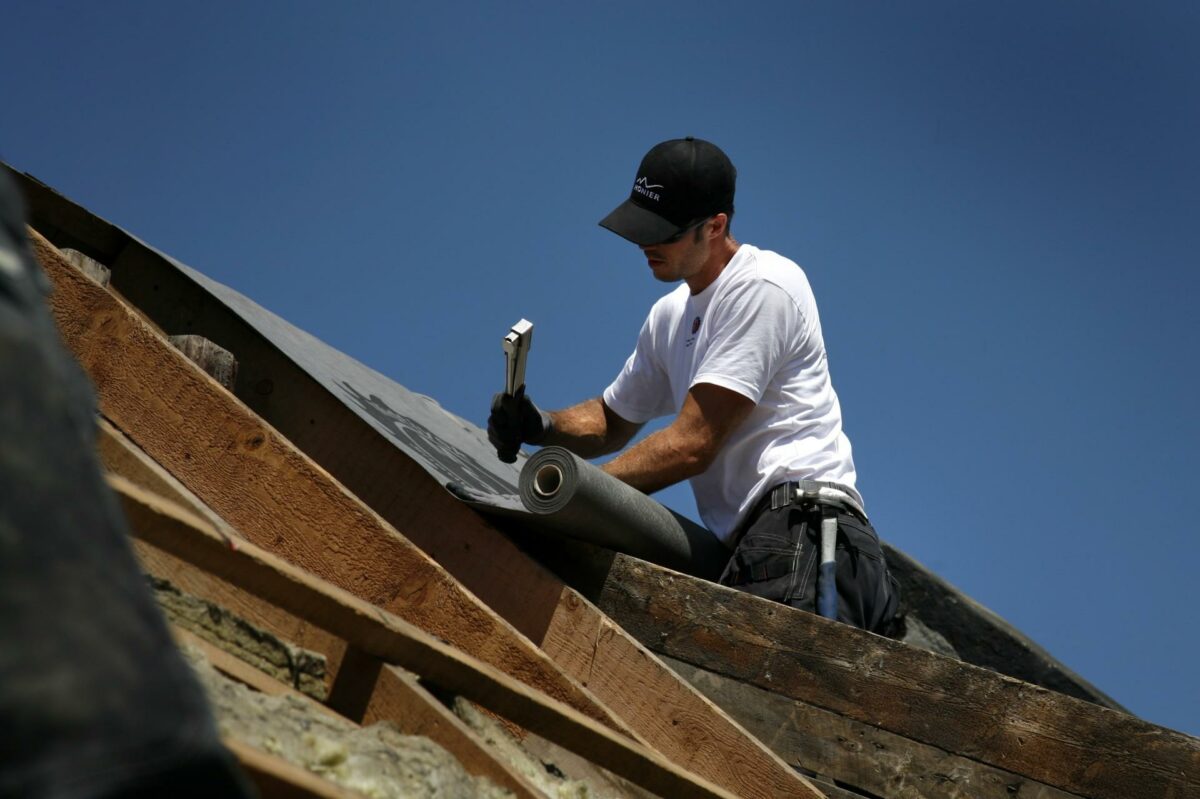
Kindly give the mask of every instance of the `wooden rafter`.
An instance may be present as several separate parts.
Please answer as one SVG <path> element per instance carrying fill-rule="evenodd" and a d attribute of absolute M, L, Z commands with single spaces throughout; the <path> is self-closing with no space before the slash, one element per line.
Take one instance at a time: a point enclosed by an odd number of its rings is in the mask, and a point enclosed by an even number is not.
<path fill-rule="evenodd" d="M 411 622 L 620 732 L 632 734 L 606 707 L 428 557 L 170 345 L 115 297 L 67 264 L 49 242 L 31 230 L 35 253 L 53 282 L 52 309 L 64 340 L 95 383 L 102 412 L 154 459 L 243 535 L 307 570 Z"/>
<path fill-rule="evenodd" d="M 411 670 L 444 689 L 467 698 L 540 735 L 547 737 L 645 788 L 666 797 L 688 796 L 730 799 L 734 795 L 679 768 L 651 750 L 620 735 L 562 703 L 542 695 L 487 664 L 467 656 L 399 618 L 245 541 L 232 546 L 212 525 L 166 499 L 146 491 L 118 476 L 109 476 L 109 484 L 118 495 L 134 534 L 242 587 L 252 587 L 257 595 L 346 639 L 349 644 L 382 661 Z"/>

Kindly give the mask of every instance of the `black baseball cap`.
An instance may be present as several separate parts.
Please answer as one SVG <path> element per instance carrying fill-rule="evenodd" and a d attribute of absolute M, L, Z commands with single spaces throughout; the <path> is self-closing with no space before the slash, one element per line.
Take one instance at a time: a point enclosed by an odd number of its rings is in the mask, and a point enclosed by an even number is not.
<path fill-rule="evenodd" d="M 647 153 L 640 164 L 630 196 L 599 223 L 603 227 L 640 246 L 652 245 L 666 240 L 693 225 L 718 213 L 732 214 L 737 172 L 728 157 L 714 144 L 691 136 L 659 143 Z"/>

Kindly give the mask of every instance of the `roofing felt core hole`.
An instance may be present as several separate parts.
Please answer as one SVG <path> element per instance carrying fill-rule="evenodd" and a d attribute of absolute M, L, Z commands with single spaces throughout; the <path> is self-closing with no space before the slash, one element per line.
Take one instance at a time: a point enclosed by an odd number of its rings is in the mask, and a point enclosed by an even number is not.
<path fill-rule="evenodd" d="M 547 464 L 538 469 L 534 476 L 533 487 L 536 494 L 542 497 L 548 498 L 555 496 L 562 487 L 563 475 L 561 468 L 553 464 Z"/>

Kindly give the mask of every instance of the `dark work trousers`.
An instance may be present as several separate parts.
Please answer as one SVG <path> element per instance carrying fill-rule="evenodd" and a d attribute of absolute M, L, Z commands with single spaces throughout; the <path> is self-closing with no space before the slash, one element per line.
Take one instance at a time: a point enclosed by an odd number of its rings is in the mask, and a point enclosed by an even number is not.
<path fill-rule="evenodd" d="M 749 520 L 729 562 L 719 580 L 721 584 L 816 614 L 822 510 L 818 507 L 791 505 L 774 510 L 768 506 Z M 899 607 L 899 587 L 888 570 L 878 537 L 871 525 L 848 513 L 839 513 L 836 555 L 836 580 L 838 595 L 838 621 L 884 635 L 889 631 Z"/>
<path fill-rule="evenodd" d="M 118 504 L 103 481 L 95 450 L 95 400 L 84 374 L 62 346 L 44 301 L 48 285 L 29 251 L 19 199 L 8 174 L 0 168 L 0 797 L 28 799 L 129 799 L 133 797 L 248 797 L 253 792 L 221 744 L 200 685 L 174 646 L 133 555 Z"/>

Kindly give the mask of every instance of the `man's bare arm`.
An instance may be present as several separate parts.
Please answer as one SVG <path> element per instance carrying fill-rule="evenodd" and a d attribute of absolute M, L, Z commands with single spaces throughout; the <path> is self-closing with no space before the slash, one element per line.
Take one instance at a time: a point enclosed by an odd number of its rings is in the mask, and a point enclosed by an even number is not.
<path fill-rule="evenodd" d="M 698 384 L 689 391 L 679 415 L 671 425 L 649 436 L 629 450 L 601 467 L 609 474 L 646 493 L 650 493 L 704 472 L 711 464 L 730 434 L 746 419 L 756 405 L 752 400 L 734 391 L 710 384 Z"/>
<path fill-rule="evenodd" d="M 552 429 L 539 444 L 561 446 L 584 458 L 592 458 L 618 451 L 626 445 L 643 425 L 625 420 L 610 409 L 598 396 L 566 409 L 551 412 Z"/>

